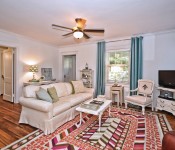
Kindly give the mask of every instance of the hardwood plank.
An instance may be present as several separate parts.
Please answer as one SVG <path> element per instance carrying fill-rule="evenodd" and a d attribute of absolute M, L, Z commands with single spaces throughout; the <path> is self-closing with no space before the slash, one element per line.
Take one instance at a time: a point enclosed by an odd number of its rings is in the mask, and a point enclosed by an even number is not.
<path fill-rule="evenodd" d="M 0 148 L 7 146 L 6 145 L 0 141 Z"/>
<path fill-rule="evenodd" d="M 19 120 L 21 109 L 22 108 L 20 104 L 16 104 L 2 100 L 2 96 L 0 96 L 0 148 L 4 147 L 21 138 L 36 130 L 37 129 L 29 125 L 23 124 L 18 124 Z"/>

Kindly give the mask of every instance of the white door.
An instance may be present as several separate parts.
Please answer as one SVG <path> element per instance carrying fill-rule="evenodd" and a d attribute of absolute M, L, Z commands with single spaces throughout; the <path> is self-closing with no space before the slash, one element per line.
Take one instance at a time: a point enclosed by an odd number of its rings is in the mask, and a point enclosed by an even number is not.
<path fill-rule="evenodd" d="M 2 69 L 3 71 L 2 72 L 3 84 L 4 88 L 3 86 L 4 91 L 3 92 L 3 99 L 8 101 L 13 102 L 13 49 L 11 48 L 7 49 L 9 50 L 4 50 L 3 53 L 3 59 L 2 64 L 3 62 Z"/>
<path fill-rule="evenodd" d="M 66 55 L 64 56 L 63 57 L 63 70 L 64 76 L 63 74 L 64 78 L 64 82 L 69 82 L 75 80 L 76 80 L 76 55 Z"/>

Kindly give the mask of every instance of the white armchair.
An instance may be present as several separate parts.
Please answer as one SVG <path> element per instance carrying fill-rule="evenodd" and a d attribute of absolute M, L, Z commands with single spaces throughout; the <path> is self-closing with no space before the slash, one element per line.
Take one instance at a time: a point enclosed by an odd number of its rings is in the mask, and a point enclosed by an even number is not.
<path fill-rule="evenodd" d="M 145 107 L 149 105 L 152 105 L 152 111 L 154 110 L 153 103 L 153 96 L 154 82 L 150 80 L 146 80 L 140 79 L 142 80 L 138 80 L 138 88 L 134 90 L 129 91 L 132 92 L 137 92 L 137 94 L 135 95 L 130 96 L 126 96 L 125 101 L 125 108 L 127 108 L 127 104 L 129 103 L 143 107 L 142 108 L 142 113 L 144 116 L 145 112 Z"/>

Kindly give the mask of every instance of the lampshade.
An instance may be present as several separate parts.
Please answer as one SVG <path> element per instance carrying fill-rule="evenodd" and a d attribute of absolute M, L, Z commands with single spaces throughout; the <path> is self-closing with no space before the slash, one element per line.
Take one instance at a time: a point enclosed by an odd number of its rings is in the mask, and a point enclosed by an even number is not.
<path fill-rule="evenodd" d="M 38 72 L 38 66 L 34 65 L 31 65 L 29 68 L 29 72 Z"/>
<path fill-rule="evenodd" d="M 79 39 L 83 37 L 83 32 L 79 31 L 75 31 L 73 34 L 74 37 L 78 39 Z"/>

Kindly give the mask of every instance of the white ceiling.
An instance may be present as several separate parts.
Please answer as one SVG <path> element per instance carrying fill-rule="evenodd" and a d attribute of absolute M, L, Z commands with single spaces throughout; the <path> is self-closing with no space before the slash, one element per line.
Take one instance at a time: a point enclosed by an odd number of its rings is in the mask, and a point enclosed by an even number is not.
<path fill-rule="evenodd" d="M 175 0 L 0 0 L 0 29 L 1 29 L 13 32 L 44 42 L 57 46 L 69 45 L 82 42 L 87 42 L 96 41 L 104 39 L 109 39 L 122 37 L 126 36 L 130 36 L 134 34 L 139 34 L 155 32 L 167 30 L 175 29 Z M 79 40 L 75 40 L 73 36 L 65 38 L 61 35 L 68 33 L 68 30 L 61 31 L 52 29 L 51 24 L 56 24 L 64 26 L 71 27 L 75 26 L 75 22 L 74 19 L 79 17 L 87 19 L 86 28 L 104 28 L 105 30 L 104 35 L 98 36 L 94 34 L 89 34 L 92 38 L 88 40 L 83 39 Z"/>

